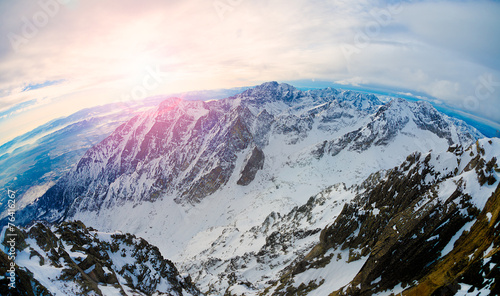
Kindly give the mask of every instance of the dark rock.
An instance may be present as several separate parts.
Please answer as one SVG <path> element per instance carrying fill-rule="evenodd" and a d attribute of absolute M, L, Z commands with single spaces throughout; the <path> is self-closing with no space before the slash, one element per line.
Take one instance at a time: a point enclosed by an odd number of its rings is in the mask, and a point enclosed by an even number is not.
<path fill-rule="evenodd" d="M 236 184 L 245 186 L 251 183 L 254 179 L 258 171 L 262 169 L 264 164 L 265 158 L 263 151 L 257 147 L 254 147 L 250 156 L 246 162 L 242 171 L 239 179 Z"/>

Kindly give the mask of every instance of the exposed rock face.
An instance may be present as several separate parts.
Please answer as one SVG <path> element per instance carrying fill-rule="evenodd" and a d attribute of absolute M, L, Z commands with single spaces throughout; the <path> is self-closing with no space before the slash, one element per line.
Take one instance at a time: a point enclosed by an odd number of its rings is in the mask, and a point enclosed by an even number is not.
<path fill-rule="evenodd" d="M 119 293 L 123 295 L 201 295 L 199 291 L 191 282 L 190 276 L 181 276 L 172 262 L 163 258 L 156 247 L 152 246 L 144 240 L 129 234 L 115 233 L 111 234 L 101 233 L 86 227 L 80 222 L 65 222 L 57 226 L 49 227 L 39 223 L 34 225 L 25 230 L 14 229 L 17 233 L 17 270 L 20 271 L 19 295 L 50 295 L 54 294 L 105 295 L 112 293 Z M 1 262 L 5 261 L 1 252 Z M 40 285 L 42 281 L 46 286 Z"/>
<path fill-rule="evenodd" d="M 322 231 L 319 242 L 304 259 L 291 266 L 274 289 L 273 295 L 297 295 L 318 289 L 329 279 L 326 275 L 301 284 L 293 282 L 302 274 L 334 265 L 338 254 L 344 251 L 349 253 L 348 262 L 365 262 L 349 284 L 336 291 L 329 290 L 330 295 L 370 295 L 398 288 L 405 295 L 453 295 L 460 289 L 497 295 L 500 291 L 498 257 L 500 230 L 500 186 L 498 180 L 499 167 L 496 156 L 500 142 L 483 140 L 467 149 L 453 145 L 446 153 L 411 154 L 404 163 L 383 175 L 377 174 L 360 186 L 361 191 L 351 203 L 346 204 L 334 223 Z"/>
<path fill-rule="evenodd" d="M 257 171 L 263 168 L 265 157 L 263 151 L 256 146 L 252 151 L 252 152 L 245 165 L 241 173 L 241 177 L 237 182 L 238 185 L 247 185 L 251 183 L 254 179 L 257 173 Z"/>

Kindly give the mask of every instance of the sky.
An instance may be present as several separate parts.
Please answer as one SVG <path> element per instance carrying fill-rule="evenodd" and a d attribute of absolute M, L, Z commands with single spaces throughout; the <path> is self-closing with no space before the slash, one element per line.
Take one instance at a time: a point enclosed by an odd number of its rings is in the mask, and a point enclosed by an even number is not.
<path fill-rule="evenodd" d="M 68 115 L 83 108 L 114 102 L 125 102 L 150 96 L 194 90 L 214 89 L 256 85 L 266 81 L 325 81 L 348 86 L 374 85 L 411 93 L 424 94 L 423 98 L 441 102 L 495 123 L 500 122 L 500 1 L 453 1 L 423 0 L 419 1 L 317 0 L 139 0 L 0 0 L 0 144 L 55 118 Z"/>

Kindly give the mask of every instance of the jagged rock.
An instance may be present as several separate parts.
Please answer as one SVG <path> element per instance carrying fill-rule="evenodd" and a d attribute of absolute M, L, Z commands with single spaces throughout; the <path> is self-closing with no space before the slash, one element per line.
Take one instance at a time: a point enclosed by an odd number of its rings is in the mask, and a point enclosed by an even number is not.
<path fill-rule="evenodd" d="M 63 223 L 49 227 L 41 223 L 35 224 L 27 229 L 16 229 L 18 236 L 25 244 L 24 248 L 18 250 L 16 271 L 20 271 L 18 278 L 19 295 L 48 295 L 64 293 L 68 294 L 89 295 L 107 295 L 111 290 L 124 295 L 151 295 L 155 293 L 171 295 L 202 295 L 187 276 L 181 276 L 172 262 L 163 258 L 158 249 L 141 239 L 129 234 L 107 234 L 88 229 L 82 222 L 63 222 Z M 34 260 L 39 259 L 40 269 L 31 266 L 28 261 Z M 0 260 L 1 264 L 7 264 L 4 252 Z M 47 283 L 51 282 L 50 286 L 42 286 L 40 282 Z M 7 293 L 1 295 L 11 295 Z"/>
<path fill-rule="evenodd" d="M 10 262 L 12 262 L 4 252 L 0 252 L 0 273 L 3 277 L 0 277 L 0 294 L 6 296 L 16 296 L 20 295 L 33 296 L 53 296 L 40 282 L 36 280 L 31 272 L 22 269 L 17 265 L 14 266 L 15 272 L 15 281 L 12 283 L 9 277 L 11 273 L 7 271 L 11 268 Z M 11 283 L 12 288 L 8 287 Z"/>

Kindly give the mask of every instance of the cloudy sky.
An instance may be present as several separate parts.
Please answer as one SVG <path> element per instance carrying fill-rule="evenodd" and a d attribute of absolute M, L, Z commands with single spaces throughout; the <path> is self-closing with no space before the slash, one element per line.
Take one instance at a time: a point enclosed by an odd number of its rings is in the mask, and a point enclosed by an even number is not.
<path fill-rule="evenodd" d="M 94 105 L 183 91 L 248 86 L 271 80 L 282 81 L 306 80 L 325 81 L 349 85 L 373 85 L 422 94 L 500 124 L 500 1 L 432 1 L 306 0 L 146 0 L 142 1 L 122 0 L 0 0 L 0 144 L 49 120 Z"/>

